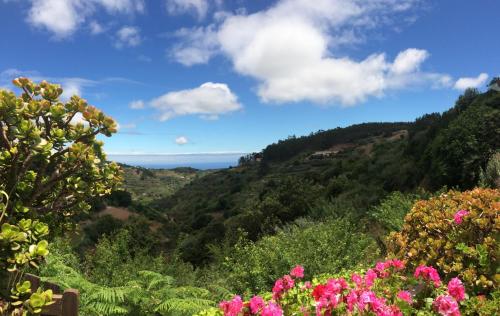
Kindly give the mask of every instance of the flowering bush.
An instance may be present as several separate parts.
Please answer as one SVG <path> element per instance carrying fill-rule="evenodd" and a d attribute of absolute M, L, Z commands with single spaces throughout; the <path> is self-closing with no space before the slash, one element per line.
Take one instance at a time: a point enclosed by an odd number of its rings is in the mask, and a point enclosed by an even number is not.
<path fill-rule="evenodd" d="M 388 245 L 392 255 L 402 258 L 413 268 L 419 265 L 428 265 L 435 266 L 440 273 L 448 278 L 458 277 L 463 280 L 470 293 L 477 294 L 487 294 L 497 287 L 500 280 L 500 276 L 497 272 L 498 239 L 500 227 L 500 191 L 492 189 L 475 189 L 464 192 L 450 191 L 430 200 L 417 202 L 405 219 L 402 231 L 390 235 Z"/>
<path fill-rule="evenodd" d="M 302 280 L 303 267 L 297 266 L 291 272 L 276 281 L 272 291 L 262 296 L 254 296 L 248 301 L 243 301 L 240 296 L 235 296 L 230 300 L 221 302 L 219 308 L 203 312 L 201 315 L 222 315 L 226 316 L 251 315 L 273 316 L 296 315 L 361 315 L 398 316 L 406 314 L 457 316 L 461 314 L 460 309 L 465 310 L 465 301 L 467 296 L 464 286 L 459 278 L 453 278 L 446 284 L 442 282 L 439 273 L 433 267 L 425 266 L 419 266 L 410 276 L 403 262 L 396 259 L 391 259 L 377 264 L 363 273 L 353 273 L 349 275 L 341 276 L 316 278 L 311 282 Z"/>

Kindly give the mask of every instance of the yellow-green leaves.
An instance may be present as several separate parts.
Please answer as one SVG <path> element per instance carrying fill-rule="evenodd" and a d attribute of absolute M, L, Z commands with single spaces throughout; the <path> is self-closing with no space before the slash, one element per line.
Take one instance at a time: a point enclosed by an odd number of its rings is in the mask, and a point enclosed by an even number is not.
<path fill-rule="evenodd" d="M 102 148 L 102 142 L 95 140 L 98 135 L 111 136 L 116 130 L 116 122 L 78 96 L 73 96 L 67 101 L 59 100 L 63 91 L 61 87 L 44 81 L 38 84 L 26 78 L 15 78 L 12 83 L 22 90 L 19 96 L 10 91 L 0 90 L 0 192 L 8 192 L 11 200 L 0 198 L 0 272 L 2 276 L 7 271 L 20 276 L 24 270 L 30 266 L 37 268 L 49 253 L 48 242 L 44 239 L 49 233 L 49 226 L 65 229 L 70 226 L 72 215 L 87 211 L 90 207 L 87 202 L 90 198 L 109 192 L 121 182 L 121 171 L 116 164 L 108 162 Z M 26 283 L 22 283 L 16 289 L 19 298 L 8 302 L 8 307 L 0 306 L 0 314 L 15 312 L 16 308 L 10 308 L 16 304 L 20 307 L 15 314 L 38 313 L 51 299 L 52 294 L 47 292 L 21 293 Z M 11 285 L 21 281 L 17 279 Z"/>

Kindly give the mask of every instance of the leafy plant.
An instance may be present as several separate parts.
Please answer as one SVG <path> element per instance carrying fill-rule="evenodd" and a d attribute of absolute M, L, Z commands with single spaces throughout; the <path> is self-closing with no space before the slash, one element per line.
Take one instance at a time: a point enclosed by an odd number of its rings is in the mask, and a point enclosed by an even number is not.
<path fill-rule="evenodd" d="M 70 216 L 86 210 L 90 207 L 87 201 L 89 197 L 109 193 L 120 181 L 119 167 L 113 163 L 108 163 L 102 149 L 102 143 L 96 140 L 96 135 L 103 134 L 109 136 L 116 131 L 116 123 L 97 109 L 88 105 L 86 101 L 76 96 L 64 103 L 58 100 L 63 91 L 59 86 L 43 82 L 36 84 L 26 78 L 17 78 L 12 82 L 24 92 L 18 97 L 11 91 L 0 90 L 0 189 L 2 197 L 0 207 L 0 313 L 14 315 L 39 314 L 43 307 L 52 302 L 52 291 L 32 291 L 30 281 L 22 282 L 23 273 L 30 266 L 36 268 L 48 254 L 48 243 L 45 239 L 49 233 L 49 226 L 56 230 L 64 227 Z M 82 122 L 74 122 L 80 114 Z"/>
<path fill-rule="evenodd" d="M 464 192 L 450 191 L 427 201 L 420 201 L 416 203 L 410 213 L 406 216 L 402 231 L 393 233 L 389 236 L 389 249 L 395 255 L 408 260 L 409 265 L 414 267 L 420 264 L 433 265 L 442 273 L 451 277 L 457 276 L 462 279 L 472 293 L 479 293 L 486 294 L 495 289 L 499 282 L 498 265 L 498 248 L 500 203 L 500 191 L 492 189 L 475 189 Z"/>
<path fill-rule="evenodd" d="M 212 306 L 215 303 L 208 298 L 209 292 L 204 289 L 193 287 L 176 285 L 174 278 L 157 272 L 145 270 L 139 271 L 134 278 L 126 280 L 120 285 L 114 286 L 108 286 L 89 281 L 85 275 L 74 267 L 69 266 L 66 258 L 59 253 L 49 257 L 42 270 L 43 280 L 54 282 L 65 288 L 77 287 L 80 292 L 80 314 L 85 315 L 150 315 L 154 314 L 165 315 L 190 315 Z"/>

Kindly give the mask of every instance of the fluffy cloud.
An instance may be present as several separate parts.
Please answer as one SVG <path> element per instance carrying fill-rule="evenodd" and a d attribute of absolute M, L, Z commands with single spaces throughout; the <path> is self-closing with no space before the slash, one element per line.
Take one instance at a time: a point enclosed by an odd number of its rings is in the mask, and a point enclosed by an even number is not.
<path fill-rule="evenodd" d="M 268 9 L 251 14 L 242 13 L 223 17 L 220 23 L 204 28 L 193 29 L 192 33 L 184 31 L 184 40 L 173 49 L 173 56 L 181 63 L 188 65 L 207 62 L 215 53 L 222 53 L 230 59 L 236 72 L 258 79 L 257 93 L 264 102 L 287 102 L 310 101 L 317 103 L 339 103 L 345 105 L 352 105 L 363 101 L 372 96 L 381 96 L 388 91 L 416 85 L 440 86 L 449 84 L 450 79 L 447 75 L 422 72 L 419 68 L 429 55 L 428 51 L 422 49 L 410 48 L 399 53 L 394 60 L 388 59 L 384 53 L 373 54 L 359 60 L 335 55 L 339 46 L 357 43 L 364 32 L 388 23 L 396 17 L 412 9 L 417 1 L 411 0 L 375 0 L 371 1 L 353 0 L 319 0 L 314 2 L 305 0 L 283 0 Z"/>
<path fill-rule="evenodd" d="M 475 77 L 467 77 L 459 78 L 455 83 L 454 88 L 458 90 L 464 90 L 468 88 L 476 88 L 481 86 L 485 83 L 488 78 L 488 74 L 486 73 L 482 73 Z"/>
<path fill-rule="evenodd" d="M 216 29 L 214 25 L 210 25 L 207 27 L 201 27 L 190 29 L 185 28 L 178 30 L 175 34 L 175 36 L 182 39 L 182 41 L 169 50 L 169 54 L 178 62 L 186 66 L 188 66 L 207 63 L 213 55 L 214 56 L 219 51 L 219 46 Z"/>
<path fill-rule="evenodd" d="M 144 12 L 144 4 L 143 0 L 31 0 L 31 6 L 28 13 L 27 20 L 31 25 L 48 30 L 58 38 L 64 38 L 69 36 L 75 32 L 88 18 L 101 8 L 110 14 L 114 14 L 118 13 L 125 14 L 140 13 Z M 91 32 L 97 31 L 96 24 L 90 24 Z"/>
<path fill-rule="evenodd" d="M 188 141 L 187 137 L 183 136 L 180 136 L 175 139 L 175 143 L 179 145 L 184 145 L 188 143 Z"/>
<path fill-rule="evenodd" d="M 410 73 L 416 71 L 422 62 L 429 57 L 428 51 L 411 48 L 399 53 L 393 63 L 391 69 L 392 72 L 398 74 L 403 74 Z"/>
<path fill-rule="evenodd" d="M 166 3 L 167 10 L 169 14 L 174 15 L 186 13 L 191 12 L 195 13 L 199 19 L 203 19 L 206 15 L 209 7 L 208 0 L 167 0 Z"/>
<path fill-rule="evenodd" d="M 167 93 L 151 101 L 151 106 L 159 110 L 160 114 L 160 120 L 164 121 L 177 116 L 190 115 L 197 115 L 205 119 L 217 119 L 219 115 L 236 111 L 242 108 L 241 104 L 237 101 L 237 96 L 233 94 L 227 85 L 222 83 L 217 83 L 207 82 L 196 88 L 177 91 Z"/>
<path fill-rule="evenodd" d="M 139 109 L 144 109 L 145 107 L 144 101 L 140 100 L 135 100 L 129 103 L 129 108 L 132 109 L 136 110 Z"/>
<path fill-rule="evenodd" d="M 137 46 L 141 43 L 142 39 L 141 38 L 139 29 L 136 27 L 129 26 L 125 26 L 118 30 L 116 34 L 116 38 L 115 47 L 119 48 L 128 47 L 132 47 Z"/>

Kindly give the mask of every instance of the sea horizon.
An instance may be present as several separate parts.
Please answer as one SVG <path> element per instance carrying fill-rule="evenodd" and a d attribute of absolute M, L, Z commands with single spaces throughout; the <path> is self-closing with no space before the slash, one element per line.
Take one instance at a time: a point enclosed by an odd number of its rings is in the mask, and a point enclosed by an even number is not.
<path fill-rule="evenodd" d="M 223 169 L 238 165 L 238 159 L 246 153 L 183 153 L 181 154 L 109 154 L 108 157 L 109 160 L 133 166 L 154 169 L 172 169 L 182 167 L 189 167 L 202 170 L 217 169 Z"/>

